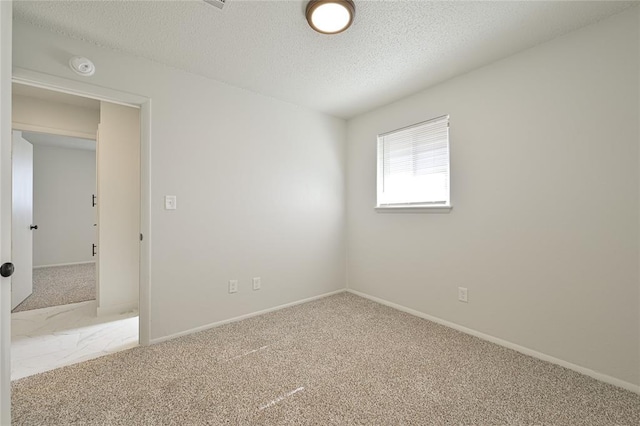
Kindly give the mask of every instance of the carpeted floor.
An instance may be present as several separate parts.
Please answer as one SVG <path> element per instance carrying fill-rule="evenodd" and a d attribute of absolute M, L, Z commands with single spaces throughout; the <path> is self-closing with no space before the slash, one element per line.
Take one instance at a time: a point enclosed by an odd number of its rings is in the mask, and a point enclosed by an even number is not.
<path fill-rule="evenodd" d="M 12 403 L 14 424 L 33 425 L 89 424 L 122 425 L 292 425 L 410 425 L 453 424 L 482 425 L 510 424 L 587 425 L 640 425 L 640 396 L 565 369 L 375 303 L 348 293 L 344 293 L 148 347 L 141 347 L 12 382 Z"/>
<path fill-rule="evenodd" d="M 33 269 L 33 293 L 11 312 L 17 312 L 81 302 L 96 299 L 96 267 L 94 263 L 85 264 L 38 268 Z"/>

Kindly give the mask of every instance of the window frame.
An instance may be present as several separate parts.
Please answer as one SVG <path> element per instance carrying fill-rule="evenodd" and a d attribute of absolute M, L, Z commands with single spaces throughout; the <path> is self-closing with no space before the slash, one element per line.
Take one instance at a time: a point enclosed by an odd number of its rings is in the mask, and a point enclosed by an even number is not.
<path fill-rule="evenodd" d="M 412 213 L 449 213 L 452 208 L 451 197 L 451 159 L 450 126 L 450 116 L 446 114 L 420 122 L 382 133 L 377 135 L 376 143 L 377 147 L 376 152 L 376 202 L 375 211 L 389 213 L 401 213 L 405 212 Z M 414 202 L 386 204 L 380 204 L 381 196 L 383 192 L 384 164 L 383 157 L 380 152 L 383 146 L 383 140 L 384 136 L 398 132 L 425 125 L 429 123 L 445 119 L 447 122 L 447 181 L 448 200 L 444 203 L 426 202 Z"/>

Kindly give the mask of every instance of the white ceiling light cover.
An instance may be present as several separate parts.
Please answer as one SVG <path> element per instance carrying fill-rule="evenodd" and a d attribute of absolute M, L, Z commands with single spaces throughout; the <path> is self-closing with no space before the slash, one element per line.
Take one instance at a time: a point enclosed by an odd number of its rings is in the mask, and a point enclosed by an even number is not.
<path fill-rule="evenodd" d="M 337 34 L 347 29 L 352 23 L 355 13 L 355 6 L 352 0 L 311 0 L 308 4 L 306 13 L 308 22 L 313 29 L 321 33 L 328 34 Z"/>

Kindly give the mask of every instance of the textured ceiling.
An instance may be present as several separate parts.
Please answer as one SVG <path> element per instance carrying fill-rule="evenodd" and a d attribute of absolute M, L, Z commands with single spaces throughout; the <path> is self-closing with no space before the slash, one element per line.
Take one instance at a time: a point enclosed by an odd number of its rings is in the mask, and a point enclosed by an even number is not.
<path fill-rule="evenodd" d="M 432 85 L 624 10 L 635 3 L 631 1 L 495 2 L 356 0 L 356 16 L 353 26 L 342 34 L 330 36 L 314 33 L 304 19 L 305 1 L 229 0 L 222 11 L 199 0 L 164 1 L 14 1 L 14 18 L 93 43 L 149 59 L 339 117 L 348 118 L 416 92 Z"/>

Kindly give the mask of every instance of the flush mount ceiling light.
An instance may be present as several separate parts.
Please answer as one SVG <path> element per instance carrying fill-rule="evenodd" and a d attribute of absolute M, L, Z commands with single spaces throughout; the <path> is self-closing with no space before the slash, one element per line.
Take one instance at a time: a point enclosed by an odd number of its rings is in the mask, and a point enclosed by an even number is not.
<path fill-rule="evenodd" d="M 78 56 L 72 57 L 69 61 L 69 65 L 73 71 L 79 75 L 84 76 L 92 76 L 95 72 L 96 68 L 92 61 L 83 57 Z"/>
<path fill-rule="evenodd" d="M 345 31 L 352 24 L 355 14 L 355 6 L 353 0 L 310 0 L 306 9 L 306 18 L 310 26 L 316 31 L 325 34 L 336 34 Z"/>

